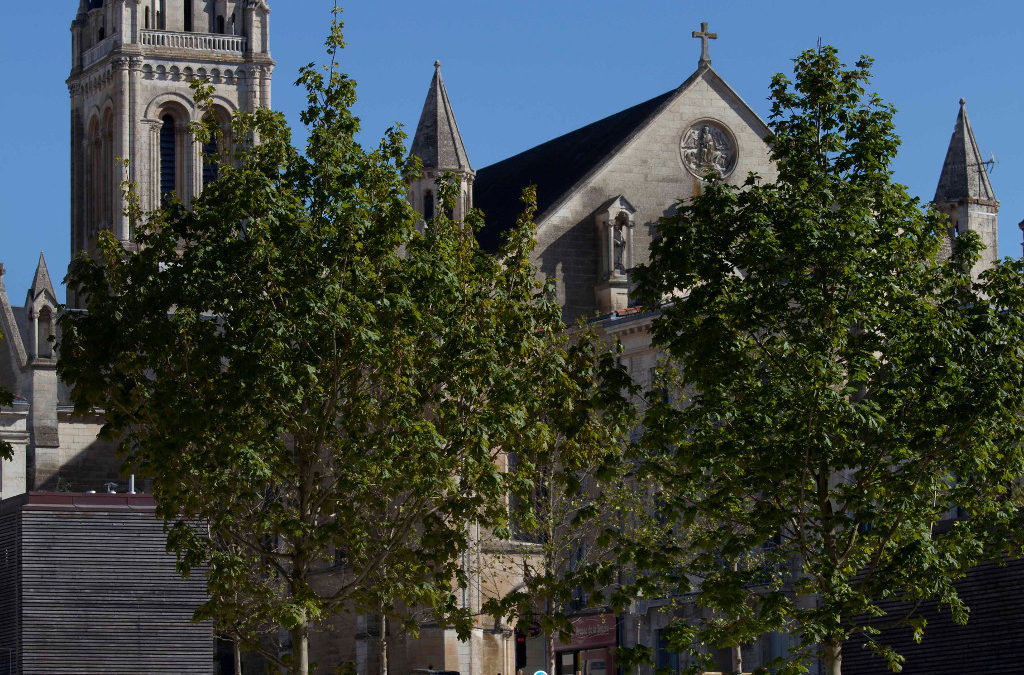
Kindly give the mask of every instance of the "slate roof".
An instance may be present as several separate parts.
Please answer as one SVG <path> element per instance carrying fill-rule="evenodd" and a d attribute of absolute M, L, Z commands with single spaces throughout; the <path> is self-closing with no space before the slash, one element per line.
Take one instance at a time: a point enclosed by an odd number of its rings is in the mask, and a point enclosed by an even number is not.
<path fill-rule="evenodd" d="M 466 172 L 473 172 L 470 164 L 455 118 L 440 71 L 440 62 L 435 62 L 435 70 L 414 137 L 410 152 L 421 159 L 423 168 L 444 171 L 452 170 Z"/>
<path fill-rule="evenodd" d="M 925 603 L 916 614 L 927 619 L 923 641 L 919 644 L 914 643 L 911 628 L 894 628 L 884 631 L 881 640 L 906 657 L 902 675 L 963 675 L 973 673 L 1021 673 L 1021 658 L 1024 653 L 1024 614 L 1021 610 L 1021 595 L 1024 590 L 1024 560 L 1012 560 L 1004 566 L 990 564 L 976 567 L 957 585 L 958 593 L 971 610 L 970 619 L 965 626 L 956 625 L 951 619 L 948 610 L 939 610 L 934 603 Z M 850 641 L 843 648 L 843 675 L 878 675 L 887 671 L 884 662 L 862 648 L 860 641 Z M 908 605 L 888 604 L 883 606 L 897 616 L 909 609 Z"/>
<path fill-rule="evenodd" d="M 480 245 L 486 250 L 494 252 L 501 243 L 501 234 L 512 227 L 523 209 L 520 199 L 523 189 L 531 185 L 537 185 L 537 221 L 542 220 L 545 212 L 627 141 L 661 110 L 662 106 L 689 84 L 690 79 L 684 85 L 637 105 L 479 170 L 474 185 L 474 206 L 484 212 L 486 227 L 477 234 Z"/>
<path fill-rule="evenodd" d="M 995 197 L 981 153 L 979 149 L 967 115 L 965 101 L 960 99 L 960 108 L 934 199 L 935 204 L 958 202 L 964 200 L 975 202 L 996 202 Z"/>

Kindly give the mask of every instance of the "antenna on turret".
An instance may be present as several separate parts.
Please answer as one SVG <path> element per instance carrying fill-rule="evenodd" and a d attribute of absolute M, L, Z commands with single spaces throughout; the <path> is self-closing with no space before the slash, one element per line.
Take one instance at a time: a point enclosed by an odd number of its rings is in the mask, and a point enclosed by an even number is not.
<path fill-rule="evenodd" d="M 980 164 L 985 167 L 986 172 L 990 175 L 994 172 L 995 168 L 998 166 L 999 162 L 997 158 L 994 154 L 990 152 L 990 158 Z"/>

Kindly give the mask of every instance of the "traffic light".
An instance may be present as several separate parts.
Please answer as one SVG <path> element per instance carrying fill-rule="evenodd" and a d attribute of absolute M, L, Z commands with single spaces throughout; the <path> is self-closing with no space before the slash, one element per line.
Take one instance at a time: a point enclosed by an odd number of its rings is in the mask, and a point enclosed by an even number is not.
<path fill-rule="evenodd" d="M 517 629 L 514 631 L 515 645 L 515 668 L 517 672 L 521 669 L 525 668 L 526 664 L 526 634 Z"/>

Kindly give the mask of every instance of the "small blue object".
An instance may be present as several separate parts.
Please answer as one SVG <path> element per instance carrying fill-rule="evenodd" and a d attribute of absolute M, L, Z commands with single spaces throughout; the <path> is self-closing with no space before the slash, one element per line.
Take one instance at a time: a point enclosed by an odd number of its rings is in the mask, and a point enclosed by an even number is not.
<path fill-rule="evenodd" d="M 539 670 L 535 672 L 534 675 L 548 675 L 545 671 L 541 670 Z"/>

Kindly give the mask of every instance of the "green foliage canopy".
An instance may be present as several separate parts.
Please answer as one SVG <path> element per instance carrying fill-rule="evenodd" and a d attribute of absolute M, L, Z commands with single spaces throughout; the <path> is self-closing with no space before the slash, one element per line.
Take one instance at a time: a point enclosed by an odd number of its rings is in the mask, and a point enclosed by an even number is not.
<path fill-rule="evenodd" d="M 198 616 L 213 618 L 220 629 L 256 648 L 280 627 L 291 631 L 294 655 L 277 663 L 291 672 L 308 672 L 308 627 L 343 611 L 390 612 L 396 607 L 423 607 L 464 634 L 474 620 L 455 592 L 469 582 L 459 560 L 470 544 L 469 525 L 479 525 L 496 536 L 508 536 L 507 494 L 530 489 L 529 475 L 503 471 L 505 453 L 543 445 L 561 422 L 585 432 L 595 395 L 587 372 L 576 374 L 557 304 L 532 267 L 534 196 L 526 194 L 526 212 L 497 255 L 482 252 L 475 241 L 478 213 L 461 222 L 440 215 L 422 227 L 406 200 L 406 175 L 414 174 L 399 130 L 391 130 L 375 150 L 356 143 L 355 84 L 332 67 L 343 45 L 339 21 L 328 41 L 329 69 L 306 66 L 299 81 L 309 94 L 302 120 L 310 132 L 305 154 L 294 149 L 282 114 L 264 110 L 233 116 L 231 135 L 234 156 L 220 158 L 218 176 L 188 207 L 173 202 L 151 216 L 132 209 L 136 235 L 127 245 L 104 233 L 99 242 L 100 259 L 75 259 L 68 276 L 69 287 L 88 300 L 88 313 L 63 314 L 60 374 L 72 387 L 77 410 L 104 409 L 106 437 L 118 439 L 126 461 L 152 481 L 160 515 L 172 525 L 170 541 L 183 570 L 205 568 L 211 597 Z M 540 413 L 553 387 L 568 397 L 560 422 Z M 438 183 L 440 204 L 450 208 L 458 197 L 458 184 L 450 179 Z M 216 130 L 212 123 L 193 128 L 200 144 Z M 582 337 L 575 353 L 595 353 L 596 346 Z M 209 91 L 197 86 L 199 104 L 209 104 Z M 618 384 L 603 391 L 618 396 Z"/>
<path fill-rule="evenodd" d="M 1020 478 L 1024 472 L 1024 285 L 1020 260 L 1007 260 L 973 280 L 969 271 L 981 248 L 974 232 L 956 237 L 951 254 L 942 253 L 950 231 L 944 217 L 925 211 L 891 177 L 898 144 L 891 105 L 865 91 L 871 61 L 865 57 L 848 69 L 831 47 L 802 53 L 796 60 L 794 80 L 778 74 L 772 82 L 770 149 L 779 176 L 771 183 L 752 176 L 740 187 L 709 179 L 704 192 L 661 223 L 649 266 L 638 275 L 643 301 L 664 306 L 654 336 L 669 358 L 664 379 L 680 396 L 648 412 L 646 444 L 655 457 L 646 470 L 661 486 L 669 520 L 695 526 L 691 540 L 664 549 L 654 569 L 667 570 L 685 557 L 709 620 L 696 631 L 680 627 L 676 642 L 726 646 L 746 643 L 771 630 L 795 634 L 799 645 L 780 672 L 802 672 L 810 657 L 823 657 L 830 675 L 841 673 L 842 651 L 850 638 L 863 639 L 895 669 L 902 659 L 878 639 L 880 626 L 902 617 L 884 617 L 880 601 L 938 599 L 962 622 L 967 612 L 953 585 L 972 565 L 1006 554 L 1019 555 Z M 970 517 L 950 522 L 947 515 L 956 506 Z M 922 622 L 902 616 L 920 638 Z"/>

